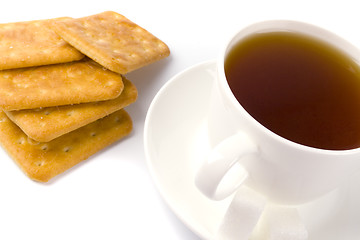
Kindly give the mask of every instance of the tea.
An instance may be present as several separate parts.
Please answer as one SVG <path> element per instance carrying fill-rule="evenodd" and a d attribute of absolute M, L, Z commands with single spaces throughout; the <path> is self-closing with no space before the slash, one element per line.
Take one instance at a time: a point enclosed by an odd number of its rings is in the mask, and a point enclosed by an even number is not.
<path fill-rule="evenodd" d="M 239 102 L 257 121 L 270 130 L 279 135 L 294 142 L 321 149 L 338 150 L 352 149 L 360 146 L 360 69 L 354 60 L 340 50 L 317 39 L 296 33 L 288 32 L 255 33 L 236 44 L 229 53 L 225 62 L 225 72 L 230 88 Z"/>

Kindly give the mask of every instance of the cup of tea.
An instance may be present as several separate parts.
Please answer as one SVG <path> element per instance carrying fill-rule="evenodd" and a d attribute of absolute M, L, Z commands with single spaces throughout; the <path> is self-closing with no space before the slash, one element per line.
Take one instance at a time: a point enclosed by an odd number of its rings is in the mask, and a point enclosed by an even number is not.
<path fill-rule="evenodd" d="M 198 189 L 211 199 L 220 200 L 229 196 L 244 184 L 264 195 L 271 201 L 283 204 L 302 204 L 318 198 L 336 189 L 351 175 L 356 173 L 360 168 L 360 64 L 360 50 L 335 34 L 313 25 L 296 21 L 276 20 L 256 23 L 239 31 L 226 43 L 217 61 L 217 76 L 213 88 L 208 118 L 208 130 L 211 149 L 206 156 L 202 165 L 196 174 L 195 183 Z"/>

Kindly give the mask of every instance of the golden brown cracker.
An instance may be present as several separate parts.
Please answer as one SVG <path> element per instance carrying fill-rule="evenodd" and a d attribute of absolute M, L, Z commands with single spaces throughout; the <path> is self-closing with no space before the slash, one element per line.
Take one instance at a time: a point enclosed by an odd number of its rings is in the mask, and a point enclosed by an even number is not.
<path fill-rule="evenodd" d="M 35 67 L 0 71 L 0 107 L 4 110 L 14 110 L 65 105 L 106 100 L 112 99 L 118 97 L 123 89 L 122 77 L 118 74 L 104 68 L 91 60 L 85 60 L 74 62 Z"/>
<path fill-rule="evenodd" d="M 52 178 L 79 163 L 107 146 L 124 137 L 130 133 L 132 129 L 132 122 L 130 117 L 124 110 L 120 110 L 114 113 L 85 126 L 46 143 L 42 143 L 31 140 L 3 112 L 0 113 L 0 142 L 4 148 L 24 172 L 30 178 L 36 181 L 47 182 Z"/>
<path fill-rule="evenodd" d="M 80 51 L 100 64 L 113 71 L 124 74 L 154 62 L 168 56 L 170 52 L 166 44 L 143 28 L 121 15 L 115 12 L 108 11 L 102 13 L 82 18 L 74 19 L 68 19 L 59 21 L 55 21 L 53 25 L 54 29 L 62 38 Z"/>
<path fill-rule="evenodd" d="M 114 112 L 127 106 L 135 101 L 137 97 L 137 89 L 131 82 L 124 77 L 123 79 L 124 83 L 124 89 L 119 97 L 107 101 L 95 102 L 73 105 L 36 109 L 13 111 L 5 111 L 9 118 L 15 123 L 31 138 L 40 142 L 47 142 L 53 140 L 53 139 L 76 129 Z"/>
<path fill-rule="evenodd" d="M 23 22 L 9 23 L 0 24 L 0 70 L 6 69 L 27 67 L 59 63 L 74 61 L 83 58 L 83 54 L 71 46 L 55 33 L 50 27 L 52 19 L 47 20 L 39 20 Z M 66 18 L 60 18 L 57 20 L 64 19 L 68 19 Z"/>

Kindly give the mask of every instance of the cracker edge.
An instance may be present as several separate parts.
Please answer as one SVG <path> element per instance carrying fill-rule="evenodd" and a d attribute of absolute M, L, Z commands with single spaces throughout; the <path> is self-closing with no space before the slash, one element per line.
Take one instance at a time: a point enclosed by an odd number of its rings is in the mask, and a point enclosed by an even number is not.
<path fill-rule="evenodd" d="M 85 55 L 92 59 L 96 62 L 114 72 L 121 74 L 126 74 L 138 69 L 146 66 L 156 62 L 169 56 L 170 54 L 170 49 L 167 44 L 147 30 L 124 16 L 116 12 L 112 11 L 106 11 L 104 12 L 84 17 L 78 19 L 82 19 L 106 13 L 111 14 L 116 14 L 120 15 L 130 22 L 134 24 L 138 27 L 144 31 L 148 33 L 161 42 L 165 50 L 155 58 L 150 61 L 140 64 L 136 67 L 129 68 L 128 66 L 124 66 L 108 59 L 107 54 L 104 54 L 102 51 L 90 46 L 90 44 L 83 44 L 84 42 L 82 38 L 78 38 L 77 35 L 72 32 L 69 32 L 63 22 L 72 21 L 76 21 L 77 19 L 69 19 L 58 21 L 54 21 L 52 24 L 52 29 L 67 42 L 72 46 Z M 81 42 L 80 46 L 79 44 L 80 40 Z"/>
<path fill-rule="evenodd" d="M 129 114 L 124 110 L 122 109 L 103 118 L 98 121 L 101 121 L 115 115 L 120 112 L 124 113 L 125 120 L 121 123 L 126 126 L 122 127 L 123 131 L 117 135 L 113 135 L 106 140 L 103 144 L 93 144 L 87 149 L 90 151 L 86 151 L 86 155 L 74 160 L 63 165 L 58 169 L 51 168 L 44 171 L 39 171 L 39 169 L 34 166 L 35 162 L 34 161 L 32 167 L 30 162 L 23 159 L 17 159 L 13 154 L 19 150 L 15 147 L 11 150 L 7 148 L 4 145 L 3 141 L 0 141 L 1 146 L 14 161 L 18 166 L 30 179 L 35 181 L 44 183 L 57 176 L 65 172 L 73 167 L 78 164 L 88 159 L 93 155 L 127 136 L 130 134 L 133 128 L 133 123 L 131 118 Z M 5 113 L 1 112 L 0 115 L 2 114 L 11 124 L 10 128 L 14 128 L 21 131 L 26 137 L 26 135 L 7 117 Z M 70 133 L 68 134 L 76 134 L 76 131 L 80 131 L 88 125 L 84 126 L 84 127 Z M 28 168 L 25 167 L 28 166 Z"/>

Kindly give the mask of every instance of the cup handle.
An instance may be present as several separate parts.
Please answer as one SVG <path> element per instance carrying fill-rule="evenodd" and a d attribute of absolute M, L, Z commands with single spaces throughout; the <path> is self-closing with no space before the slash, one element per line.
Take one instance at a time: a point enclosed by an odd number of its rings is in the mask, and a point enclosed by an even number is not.
<path fill-rule="evenodd" d="M 257 153 L 257 147 L 244 132 L 239 132 L 222 141 L 206 155 L 205 160 L 203 164 L 198 171 L 195 177 L 195 185 L 204 195 L 213 200 L 221 200 L 229 196 L 236 191 L 248 177 L 248 171 L 240 164 L 235 164 L 242 161 L 240 160 L 247 156 Z"/>

